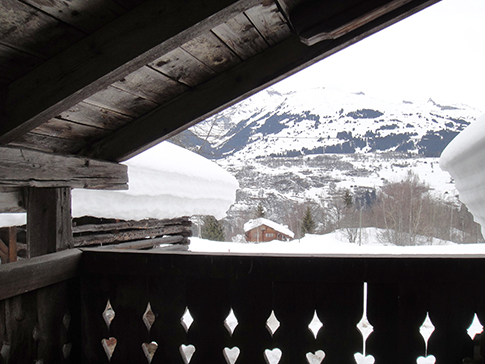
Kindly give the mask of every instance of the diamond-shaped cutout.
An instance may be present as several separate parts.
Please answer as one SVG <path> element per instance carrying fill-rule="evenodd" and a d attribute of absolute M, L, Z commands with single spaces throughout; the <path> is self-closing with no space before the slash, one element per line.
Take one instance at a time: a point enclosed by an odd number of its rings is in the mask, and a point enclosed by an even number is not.
<path fill-rule="evenodd" d="M 483 326 L 482 326 L 478 317 L 476 313 L 473 320 L 473 321 L 469 328 L 467 330 L 468 335 L 470 336 L 472 340 L 474 339 L 476 335 L 482 333 L 483 329 Z"/>
<path fill-rule="evenodd" d="M 158 348 L 158 344 L 154 341 L 150 342 L 152 343 L 144 343 L 142 344 L 142 348 L 146 358 L 147 358 L 148 363 L 152 363 L 151 362 Z"/>
<path fill-rule="evenodd" d="M 364 342 L 366 342 L 366 341 L 369 336 L 373 331 L 373 327 L 368 320 L 366 315 L 365 313 L 357 325 L 357 327 L 361 333 L 363 337 Z"/>
<path fill-rule="evenodd" d="M 274 313 L 274 311 L 272 311 L 266 323 L 266 327 L 272 336 L 273 336 L 275 332 L 276 332 L 280 325 L 280 323 L 277 319 Z"/>
<path fill-rule="evenodd" d="M 224 325 L 231 336 L 232 336 L 233 333 L 238 324 L 238 321 L 234 313 L 232 307 L 231 310 L 227 317 L 224 321 Z"/>
<path fill-rule="evenodd" d="M 434 325 L 433 325 L 429 316 L 429 313 L 427 313 L 427 315 L 423 323 L 420 328 L 420 332 L 425 342 L 427 349 L 427 346 L 429 338 L 435 329 Z"/>
<path fill-rule="evenodd" d="M 117 343 L 117 342 L 116 338 L 112 337 L 108 338 L 110 339 L 102 339 L 102 345 L 108 358 L 108 360 L 110 360 L 116 347 Z"/>
<path fill-rule="evenodd" d="M 314 335 L 315 339 L 317 338 L 317 335 L 319 331 L 323 325 L 319 318 L 318 317 L 316 310 L 315 310 L 313 318 L 308 326 L 310 330 Z"/>
<path fill-rule="evenodd" d="M 187 333 L 189 329 L 194 320 L 193 319 L 188 308 L 187 307 L 181 319 L 181 323 L 184 328 Z"/>
<path fill-rule="evenodd" d="M 151 308 L 151 306 L 150 301 L 147 305 L 146 311 L 144 313 L 142 317 L 146 327 L 147 327 L 147 330 L 150 331 L 152 326 L 155 321 L 155 315 Z"/>
<path fill-rule="evenodd" d="M 102 314 L 105 322 L 108 328 L 109 328 L 111 323 L 115 316 L 115 312 L 112 307 L 110 302 L 108 299 L 106 307 Z"/>

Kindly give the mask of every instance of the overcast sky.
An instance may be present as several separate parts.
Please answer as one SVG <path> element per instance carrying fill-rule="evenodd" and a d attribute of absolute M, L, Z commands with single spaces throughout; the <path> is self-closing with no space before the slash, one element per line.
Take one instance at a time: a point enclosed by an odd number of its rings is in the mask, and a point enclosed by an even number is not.
<path fill-rule="evenodd" d="M 388 97 L 405 100 L 425 100 L 432 98 L 439 103 L 464 103 L 485 113 L 485 0 L 444 0 L 353 45 L 286 80 L 280 83 L 277 88 L 288 90 L 297 90 L 303 87 L 323 86 L 355 92 L 362 91 L 369 95 L 379 97 Z"/>

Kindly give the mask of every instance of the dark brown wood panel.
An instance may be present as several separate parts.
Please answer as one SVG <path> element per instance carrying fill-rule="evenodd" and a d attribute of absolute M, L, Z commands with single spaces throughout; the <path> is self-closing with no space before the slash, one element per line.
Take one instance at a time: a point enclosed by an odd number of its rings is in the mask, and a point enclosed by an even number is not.
<path fill-rule="evenodd" d="M 59 114 L 59 118 L 72 121 L 78 123 L 92 126 L 103 129 L 114 130 L 124 125 L 133 120 L 133 117 L 121 114 L 108 109 L 82 102 L 71 107 L 67 110 Z"/>
<path fill-rule="evenodd" d="M 189 86 L 194 87 L 213 77 L 216 74 L 210 68 L 182 49 L 181 48 L 177 48 L 154 61 L 149 64 L 149 66 L 165 74 L 175 80 Z"/>
<path fill-rule="evenodd" d="M 22 135 L 14 141 L 8 144 L 10 146 L 31 149 L 50 153 L 69 154 L 74 154 L 83 148 L 87 144 L 83 141 L 77 140 L 72 140 L 53 137 L 30 132 Z"/>
<path fill-rule="evenodd" d="M 119 80 L 170 51 L 182 45 L 196 36 L 233 17 L 237 14 L 258 4 L 258 0 L 211 0 L 204 2 L 197 0 L 191 0 L 187 2 L 169 2 L 147 1 L 103 27 L 58 55 L 36 68 L 27 75 L 10 84 L 4 110 L 6 115 L 1 115 L 0 132 L 0 142 L 5 144 L 15 139 L 76 104 L 104 89 L 110 84 Z M 23 107 L 27 101 L 30 108 Z"/>
<path fill-rule="evenodd" d="M 73 156 L 65 156 L 57 155 L 19 148 L 0 147 L 0 184 L 9 187 L 64 187 L 104 189 L 127 189 L 127 167 L 123 165 Z"/>
<path fill-rule="evenodd" d="M 142 67 L 142 68 L 133 73 L 130 74 L 121 80 L 113 84 L 112 86 L 126 91 L 132 94 L 149 100 L 160 105 L 181 94 L 186 91 L 188 87 L 171 79 L 163 74 L 148 67 Z"/>
<path fill-rule="evenodd" d="M 53 56 L 84 37 L 83 33 L 34 8 L 19 1 L 13 0 L 3 0 L 0 3 L 0 43 L 25 52 L 45 59 Z"/>
<path fill-rule="evenodd" d="M 114 87 L 109 87 L 99 92 L 84 100 L 84 102 L 90 104 L 109 109 L 119 113 L 133 117 L 138 117 L 157 107 L 157 104 L 149 100 Z"/>
<path fill-rule="evenodd" d="M 245 60 L 258 53 L 259 53 L 268 48 L 268 45 L 261 35 L 249 20 L 245 14 L 241 14 L 211 30 L 234 51 L 241 59 Z"/>
<path fill-rule="evenodd" d="M 76 140 L 82 140 L 87 141 L 105 136 L 110 132 L 108 130 L 94 127 L 69 121 L 54 118 L 36 128 L 32 131 L 33 133 L 65 139 Z"/>
<path fill-rule="evenodd" d="M 8 83 L 22 76 L 31 70 L 42 62 L 39 58 L 35 57 L 24 52 L 19 51 L 11 47 L 0 44 L 0 76 L 6 81 L 3 83 Z"/>
<path fill-rule="evenodd" d="M 246 11 L 245 13 L 269 45 L 273 45 L 283 40 L 291 35 L 291 30 L 288 25 L 286 20 L 283 15 L 279 10 L 275 3 L 271 2 L 264 2 L 264 3 Z"/>
<path fill-rule="evenodd" d="M 183 49 L 216 72 L 221 72 L 235 65 L 240 62 L 240 59 L 218 38 L 211 32 L 207 32 L 188 42 L 182 46 Z"/>
<path fill-rule="evenodd" d="M 126 12 L 124 8 L 115 2 L 111 0 L 96 1 L 90 0 L 72 0 L 68 1 L 44 0 L 21 0 L 25 3 L 50 15 L 87 33 L 91 33 L 102 26 Z"/>

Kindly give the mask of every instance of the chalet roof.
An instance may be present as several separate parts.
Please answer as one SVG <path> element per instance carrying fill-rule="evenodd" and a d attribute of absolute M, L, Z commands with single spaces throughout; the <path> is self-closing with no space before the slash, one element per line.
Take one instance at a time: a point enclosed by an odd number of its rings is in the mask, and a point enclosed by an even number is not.
<path fill-rule="evenodd" d="M 315 0 L 209 0 L 205 1 L 101 0 L 68 2 L 60 0 L 41 1 L 37 0 L 4 0 L 0 4 L 0 92 L 2 103 L 0 111 L 0 154 L 8 155 L 0 163 L 12 163 L 0 170 L 0 191 L 14 193 L 21 186 L 70 186 L 101 189 L 126 188 L 126 170 L 105 163 L 119 163 L 172 136 L 217 112 L 306 67 L 438 1 L 433 0 L 358 0 L 321 1 Z M 39 166 L 62 166 L 58 172 L 37 176 Z M 26 149 L 41 153 L 30 153 L 27 163 L 23 153 Z M 5 207 L 0 198 L 0 212 L 16 206 Z M 18 177 L 19 165 L 23 172 Z"/>
<path fill-rule="evenodd" d="M 264 225 L 269 227 L 283 234 L 291 237 L 292 238 L 294 237 L 294 233 L 285 226 L 264 218 L 256 218 L 258 219 L 253 219 L 244 224 L 244 232 L 247 232 L 257 227 Z"/>

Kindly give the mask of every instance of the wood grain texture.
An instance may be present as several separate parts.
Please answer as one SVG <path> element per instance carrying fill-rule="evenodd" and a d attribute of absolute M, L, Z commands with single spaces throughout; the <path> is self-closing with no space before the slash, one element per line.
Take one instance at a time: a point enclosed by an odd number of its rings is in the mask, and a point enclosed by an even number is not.
<path fill-rule="evenodd" d="M 54 118 L 41 125 L 33 130 L 32 133 L 59 138 L 79 141 L 80 140 L 87 141 L 103 137 L 109 133 L 107 130 L 83 124 L 60 119 Z"/>
<path fill-rule="evenodd" d="M 81 140 L 74 140 L 59 138 L 30 132 L 20 136 L 15 140 L 9 143 L 7 146 L 25 148 L 49 153 L 70 154 L 74 154 L 87 144 Z"/>
<path fill-rule="evenodd" d="M 19 1 L 11 0 L 2 0 L 0 3 L 0 43 L 40 58 L 45 59 L 53 56 L 84 37 L 83 33 L 38 10 Z"/>
<path fill-rule="evenodd" d="M 207 32 L 182 45 L 182 49 L 189 53 L 208 67 L 215 72 L 219 73 L 235 65 L 241 61 L 232 50 L 211 32 Z"/>
<path fill-rule="evenodd" d="M 10 47 L 0 44 L 0 76 L 9 83 L 18 78 L 24 75 L 33 69 L 40 64 L 41 64 L 42 60 L 38 58 Z"/>
<path fill-rule="evenodd" d="M 212 31 L 230 48 L 243 60 L 245 60 L 256 54 L 261 52 L 268 48 L 268 45 L 244 13 L 239 15 L 216 27 Z"/>
<path fill-rule="evenodd" d="M 0 213 L 14 213 L 25 212 L 25 205 L 23 191 L 21 188 L 15 188 L 8 191 L 0 191 Z"/>
<path fill-rule="evenodd" d="M 0 285 L 2 288 L 0 291 L 0 300 L 1 300 L 31 291 L 78 276 L 82 252 L 77 249 L 71 249 L 65 251 L 51 254 L 31 259 L 0 266 Z"/>
<path fill-rule="evenodd" d="M 133 120 L 133 117 L 121 114 L 108 109 L 82 102 L 73 106 L 59 114 L 59 118 L 86 125 L 88 125 L 103 129 L 114 130 L 124 125 Z"/>
<path fill-rule="evenodd" d="M 93 0 L 72 0 L 68 1 L 44 0 L 21 0 L 25 3 L 50 15 L 55 18 L 60 20 L 86 33 L 92 33 L 92 32 L 126 12 L 124 8 L 112 0 L 97 1 Z"/>
<path fill-rule="evenodd" d="M 23 187 L 31 186 L 40 187 L 44 187 L 67 186 L 81 188 L 109 188 L 122 189 L 127 187 L 127 167 L 119 164 L 87 159 L 80 157 L 53 155 L 46 153 L 15 148 L 4 147 L 0 147 L 0 185 Z"/>
<path fill-rule="evenodd" d="M 194 37 L 233 17 L 237 14 L 258 4 L 258 0 L 225 0 L 221 1 L 211 0 L 203 3 L 197 0 L 191 0 L 187 2 L 166 2 L 148 1 L 128 12 L 41 65 L 27 75 L 9 85 L 8 98 L 5 105 L 6 115 L 2 116 L 0 127 L 0 142 L 5 144 L 17 138 L 21 135 L 103 89 L 170 51 L 182 45 Z M 30 108 L 23 107 L 27 101 Z"/>
<path fill-rule="evenodd" d="M 27 256 L 31 258 L 64 250 L 72 246 L 72 228 L 71 205 L 71 187 L 56 187 L 54 188 L 29 188 L 27 200 Z"/>
<path fill-rule="evenodd" d="M 248 10 L 245 13 L 269 45 L 273 46 L 291 35 L 291 30 L 283 14 L 280 12 L 275 3 L 271 2 L 264 2 L 264 3 Z"/>
<path fill-rule="evenodd" d="M 165 74 L 171 78 L 186 85 L 194 87 L 216 75 L 214 71 L 184 50 L 180 48 L 177 48 L 154 61 L 149 64 L 149 66 Z"/>

